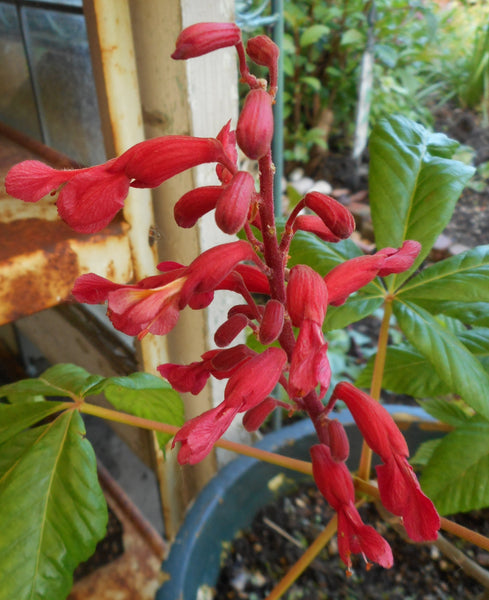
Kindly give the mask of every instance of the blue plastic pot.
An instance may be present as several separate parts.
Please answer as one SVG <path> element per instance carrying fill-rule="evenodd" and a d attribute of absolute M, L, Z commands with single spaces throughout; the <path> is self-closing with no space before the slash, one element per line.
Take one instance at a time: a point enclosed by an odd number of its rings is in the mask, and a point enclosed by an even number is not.
<path fill-rule="evenodd" d="M 196 600 L 199 587 L 203 585 L 214 587 L 220 571 L 220 561 L 224 543 L 233 539 L 239 531 L 249 526 L 258 510 L 274 500 L 277 496 L 293 489 L 301 481 L 311 481 L 310 477 L 247 457 L 240 457 L 227 464 L 204 488 L 189 511 L 172 547 L 169 555 L 161 568 L 169 577 L 157 593 L 156 600 Z M 310 460 L 309 449 L 317 440 L 311 421 L 306 419 L 267 435 L 256 446 L 262 449 L 305 460 Z M 361 447 L 361 438 L 348 411 L 334 414 L 345 426 L 351 426 L 348 431 L 351 447 L 350 461 L 357 465 Z M 397 405 L 383 405 L 395 417 L 405 415 L 407 421 L 428 421 L 432 420 L 422 409 L 415 407 L 401 407 Z M 415 423 L 406 431 L 409 445 L 413 448 L 433 436 L 433 432 L 422 431 Z"/>

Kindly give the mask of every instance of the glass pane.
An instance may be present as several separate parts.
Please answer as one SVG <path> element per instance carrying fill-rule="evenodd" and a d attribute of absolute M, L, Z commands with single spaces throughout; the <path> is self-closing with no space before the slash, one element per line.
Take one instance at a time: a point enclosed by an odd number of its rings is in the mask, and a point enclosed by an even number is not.
<path fill-rule="evenodd" d="M 41 0 L 42 3 L 47 4 L 55 4 L 67 6 L 82 7 L 83 0 Z M 39 0 L 27 0 L 28 2 L 32 1 L 39 5 Z"/>
<path fill-rule="evenodd" d="M 41 134 L 37 116 L 34 97 L 29 75 L 19 24 L 16 8 L 11 5 L 0 4 L 0 79 L 2 91 L 0 95 L 0 120 L 34 138 L 41 139 Z"/>
<path fill-rule="evenodd" d="M 23 12 L 35 87 L 39 105 L 45 142 L 83 164 L 96 164 L 105 160 L 100 121 L 85 24 L 84 15 L 61 13 L 49 10 L 26 7 Z"/>

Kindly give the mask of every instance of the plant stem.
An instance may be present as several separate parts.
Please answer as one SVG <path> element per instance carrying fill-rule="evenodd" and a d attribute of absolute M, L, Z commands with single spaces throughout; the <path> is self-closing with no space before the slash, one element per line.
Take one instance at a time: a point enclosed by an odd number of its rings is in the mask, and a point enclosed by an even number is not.
<path fill-rule="evenodd" d="M 335 515 L 325 528 L 304 553 L 300 558 L 289 570 L 268 595 L 265 600 L 276 600 L 282 597 L 282 596 L 312 562 L 336 532 L 337 528 L 337 518 Z"/>
<path fill-rule="evenodd" d="M 308 475 L 312 475 L 312 466 L 309 462 L 288 457 L 254 447 L 239 443 L 221 439 L 216 442 L 215 446 L 246 456 L 253 458 Z M 86 414 L 90 414 L 108 420 L 159 432 L 174 435 L 178 432 L 179 427 L 131 415 L 118 411 L 83 402 L 76 405 L 77 409 Z"/>
<path fill-rule="evenodd" d="M 83 402 L 73 403 L 69 402 L 65 405 L 67 409 L 76 409 L 83 413 L 93 415 L 107 420 L 173 435 L 177 433 L 179 427 L 131 415 L 118 411 Z M 288 457 L 254 447 L 226 440 L 217 440 L 215 446 L 249 457 L 312 476 L 312 463 Z M 441 528 L 489 552 L 489 538 L 445 518 L 441 517 Z M 354 479 L 355 488 L 371 497 L 376 499 L 380 498 L 378 488 L 357 475 Z M 267 600 L 274 599 L 271 595 Z"/>
<path fill-rule="evenodd" d="M 384 312 L 379 334 L 377 346 L 377 350 L 374 365 L 370 393 L 371 397 L 378 401 L 380 397 L 384 372 L 390 320 L 392 313 L 392 297 L 386 297 L 384 305 Z M 370 478 L 370 474 L 372 457 L 372 451 L 364 441 L 362 446 L 362 450 L 358 470 L 358 475 L 360 479 L 367 480 Z"/>

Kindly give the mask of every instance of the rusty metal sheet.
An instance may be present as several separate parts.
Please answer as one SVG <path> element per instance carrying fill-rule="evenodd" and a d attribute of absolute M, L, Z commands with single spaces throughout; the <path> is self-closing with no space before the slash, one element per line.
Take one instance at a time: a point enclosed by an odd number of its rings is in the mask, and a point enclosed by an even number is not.
<path fill-rule="evenodd" d="M 167 551 L 166 545 L 160 536 L 144 518 L 127 496 L 105 470 L 99 466 L 99 476 L 107 501 L 121 522 L 123 527 L 124 553 L 111 563 L 100 568 L 75 584 L 67 600 L 154 600 L 155 595 L 162 582 L 161 563 Z"/>
<path fill-rule="evenodd" d="M 127 224 L 121 220 L 116 220 L 101 232 L 89 235 L 75 233 L 57 217 L 54 198 L 48 198 L 36 203 L 27 203 L 8 197 L 2 184 L 0 192 L 0 326 L 22 317 L 56 305 L 69 299 L 74 280 L 81 274 L 92 271 L 120 282 L 128 282 L 132 277 L 132 259 Z M 4 136 L 0 127 L 0 178 L 3 182 L 8 169 L 18 161 L 35 158 L 42 160 L 47 157 L 49 162 L 58 166 L 74 166 L 69 160 L 37 143 L 27 149 L 16 141 Z"/>

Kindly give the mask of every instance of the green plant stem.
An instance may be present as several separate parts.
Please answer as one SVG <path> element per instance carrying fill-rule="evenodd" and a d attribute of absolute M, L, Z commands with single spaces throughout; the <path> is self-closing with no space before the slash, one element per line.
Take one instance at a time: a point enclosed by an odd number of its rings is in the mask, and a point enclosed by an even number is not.
<path fill-rule="evenodd" d="M 300 558 L 289 570 L 268 595 L 265 600 L 276 600 L 282 597 L 282 596 L 313 561 L 337 531 L 337 518 L 335 515 L 329 522 L 325 528 L 304 553 Z"/>
<path fill-rule="evenodd" d="M 375 358 L 370 393 L 371 397 L 378 401 L 381 393 L 383 377 L 385 365 L 389 326 L 392 313 L 392 298 L 387 297 L 384 304 L 384 312 L 379 334 L 377 346 L 377 353 Z M 358 470 L 358 475 L 360 479 L 367 480 L 370 478 L 370 474 L 372 457 L 372 451 L 364 441 L 362 446 L 362 450 Z"/>
<path fill-rule="evenodd" d="M 288 457 L 243 444 L 221 439 L 216 442 L 215 446 L 243 455 L 312 476 L 312 466 L 309 462 Z M 75 405 L 77 409 L 86 414 L 90 414 L 108 420 L 159 432 L 175 435 L 178 431 L 179 427 L 131 415 L 118 411 L 83 402 Z"/>

